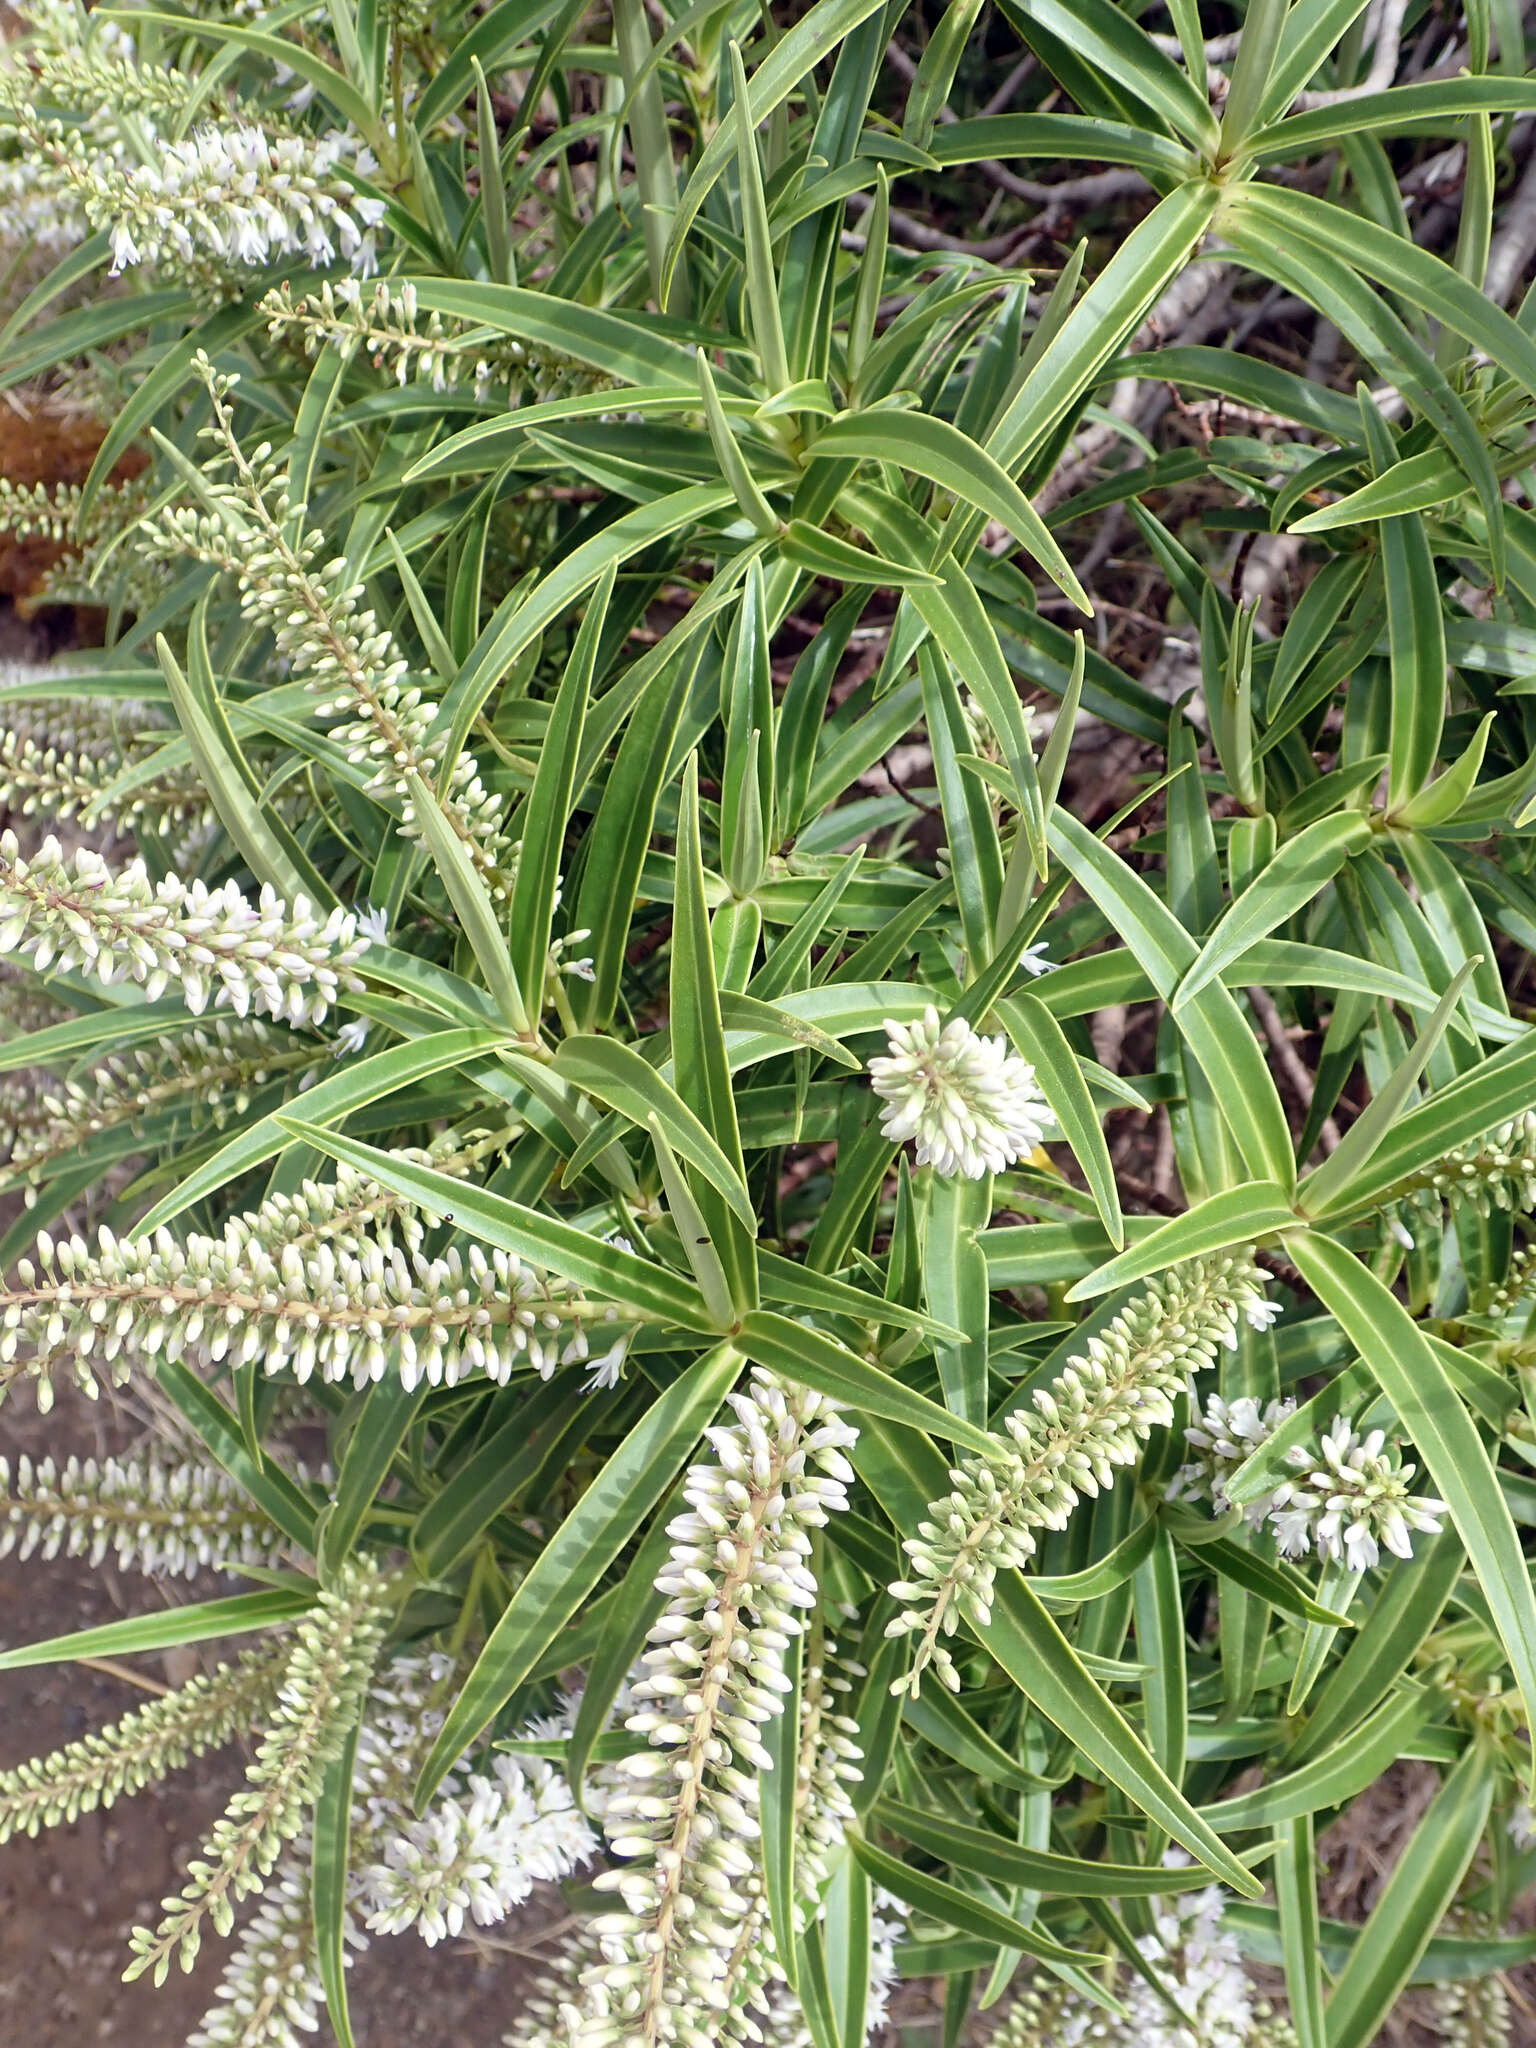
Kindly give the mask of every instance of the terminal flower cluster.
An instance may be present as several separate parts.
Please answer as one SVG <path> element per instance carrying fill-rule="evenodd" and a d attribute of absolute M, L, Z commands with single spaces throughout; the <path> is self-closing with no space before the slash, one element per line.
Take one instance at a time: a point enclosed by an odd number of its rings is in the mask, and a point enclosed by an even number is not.
<path fill-rule="evenodd" d="M 1031 1065 L 1008 1051 L 1004 1037 L 981 1037 L 963 1017 L 941 1025 L 937 1009 L 931 1006 L 911 1025 L 885 1021 L 890 1053 L 868 1062 L 875 1093 L 882 1099 L 881 1130 L 894 1144 L 916 1139 L 915 1159 L 943 1175 L 980 1179 L 1031 1153 L 1040 1144 L 1050 1114 Z"/>
<path fill-rule="evenodd" d="M 437 707 L 413 681 L 392 635 L 363 604 L 364 586 L 343 557 L 322 561 L 326 537 L 289 504 L 286 471 L 267 442 L 247 454 L 236 436 L 229 396 L 238 380 L 218 373 L 201 353 L 194 362 L 209 391 L 215 419 L 205 433 L 217 452 L 204 474 L 204 493 L 213 510 L 172 507 L 140 529 L 147 551 L 206 560 L 237 577 L 242 611 L 271 632 L 279 657 L 317 693 L 317 715 L 341 720 L 331 733 L 353 764 L 368 768 L 372 792 L 401 799 L 404 830 L 417 836 L 416 805 L 436 801 L 496 897 L 511 893 L 502 828 L 502 797 L 483 786 L 474 754 L 465 748 L 443 773 L 444 734 L 436 730 Z"/>
<path fill-rule="evenodd" d="M 1362 1432 L 1347 1416 L 1337 1416 L 1315 1445 L 1295 1444 L 1283 1454 L 1288 1476 L 1244 1509 L 1251 1527 L 1272 1526 L 1280 1553 L 1296 1559 L 1314 1551 L 1323 1561 L 1340 1562 L 1357 1573 L 1376 1566 L 1382 1545 L 1401 1559 L 1411 1557 L 1413 1536 L 1438 1534 L 1446 1511 L 1443 1501 L 1409 1491 L 1417 1469 L 1380 1428 Z M 1261 1413 L 1252 1398 L 1226 1403 L 1212 1395 L 1202 1416 L 1186 1430 L 1186 1440 L 1197 1455 L 1176 1473 L 1170 1495 L 1209 1500 L 1219 1513 L 1227 1508 L 1224 1481 L 1295 1409 L 1294 1401 L 1272 1402 Z"/>
<path fill-rule="evenodd" d="M 595 1921 L 602 1956 L 583 1972 L 576 2033 L 586 2048 L 618 2042 L 700 2048 L 720 2038 L 751 2039 L 754 2027 L 735 1982 L 749 1929 L 761 1933 L 756 1907 L 761 1772 L 773 1767 L 763 1727 L 783 1710 L 785 1653 L 819 1597 L 809 1564 L 813 1532 L 844 1504 L 852 1473 L 843 1454 L 856 1434 L 825 1398 L 759 1370 L 730 1401 L 736 1421 L 706 1432 L 715 1458 L 690 1469 L 684 1489 L 688 1509 L 670 1524 L 673 1550 L 656 1583 L 669 1603 L 651 1633 L 627 1726 L 647 1747 L 621 1763 L 603 1823 L 617 1868 L 598 1877 L 598 1887 L 618 1892 L 622 1907 Z"/>

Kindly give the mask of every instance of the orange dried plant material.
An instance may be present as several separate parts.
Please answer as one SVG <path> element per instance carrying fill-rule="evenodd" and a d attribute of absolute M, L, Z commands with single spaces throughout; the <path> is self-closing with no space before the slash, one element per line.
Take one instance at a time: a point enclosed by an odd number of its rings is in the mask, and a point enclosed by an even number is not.
<path fill-rule="evenodd" d="M 95 416 L 42 397 L 16 401 L 0 396 L 0 476 L 19 486 L 83 484 L 106 434 L 106 425 Z M 71 547 L 40 536 L 21 540 L 0 533 L 0 597 L 11 600 L 22 617 L 30 615 L 40 601 L 47 572 L 72 552 Z M 112 482 L 126 482 L 142 473 L 149 461 L 143 450 L 129 449 L 111 471 Z"/>

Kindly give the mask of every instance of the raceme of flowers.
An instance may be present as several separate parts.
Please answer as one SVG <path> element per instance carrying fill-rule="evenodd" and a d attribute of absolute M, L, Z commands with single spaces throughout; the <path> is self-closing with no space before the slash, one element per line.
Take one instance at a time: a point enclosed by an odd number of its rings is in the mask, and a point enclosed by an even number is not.
<path fill-rule="evenodd" d="M 261 1890 L 283 1851 L 306 1827 L 328 1765 L 341 1751 L 360 1708 L 388 1621 L 392 1584 L 371 1560 L 349 1559 L 297 1626 L 274 1713 L 247 1771 L 247 1788 L 237 1793 L 189 1869 L 189 1880 L 179 1896 L 164 1901 L 164 1917 L 156 1930 L 134 1929 L 129 1979 L 151 1971 L 157 1984 L 164 1981 L 173 1959 L 189 1970 L 199 1950 L 205 1918 L 221 1936 L 230 1933 L 237 1904 Z"/>
<path fill-rule="evenodd" d="M 1313 1548 L 1325 1560 L 1341 1562 L 1356 1573 L 1376 1566 L 1381 1545 L 1400 1558 L 1411 1558 L 1413 1535 L 1438 1535 L 1446 1508 L 1442 1500 L 1409 1492 L 1416 1469 L 1379 1428 L 1362 1434 L 1341 1415 L 1321 1437 L 1317 1453 L 1298 1445 L 1286 1457 L 1295 1474 L 1275 1489 L 1272 1517 L 1279 1549 L 1287 1556 L 1298 1556 Z"/>
<path fill-rule="evenodd" d="M 1284 1456 L 1292 1475 L 1245 1508 L 1246 1519 L 1256 1528 L 1269 1521 L 1282 1554 L 1295 1559 L 1311 1552 L 1360 1573 L 1377 1565 L 1382 1545 L 1399 1558 L 1412 1557 L 1412 1536 L 1438 1534 L 1446 1511 L 1443 1501 L 1409 1491 L 1417 1469 L 1380 1428 L 1363 1433 L 1340 1414 L 1313 1446 L 1293 1445 Z M 1263 1444 L 1294 1409 L 1294 1402 L 1270 1402 L 1263 1412 L 1250 1396 L 1229 1404 L 1212 1395 L 1202 1416 L 1185 1431 L 1188 1443 L 1199 1455 L 1176 1474 L 1169 1495 L 1209 1499 L 1219 1512 L 1228 1506 L 1223 1484 L 1237 1465 Z"/>
<path fill-rule="evenodd" d="M 1289 2022 L 1278 2018 L 1246 1975 L 1236 1941 L 1223 1923 L 1224 1896 L 1219 1887 L 1168 1895 L 1152 1902 L 1153 1931 L 1136 1939 L 1136 1948 L 1181 2011 L 1178 2019 L 1155 1988 L 1137 1973 L 1119 1973 L 1114 1989 L 1127 2010 L 1123 2020 L 1090 2004 L 1071 1986 L 1039 1977 L 1022 1988 L 991 2039 L 990 2048 L 1176 2048 L 1296 2048 L 1296 2035 Z"/>
<path fill-rule="evenodd" d="M 792 1830 L 792 1882 L 797 1925 L 805 1926 L 821 1912 L 820 1893 L 854 1811 L 847 1787 L 860 1779 L 856 1724 L 836 1707 L 861 1671 L 817 1625 L 805 1637 L 801 1692 L 800 1736 Z M 731 1966 L 717 2006 L 721 2031 L 732 2039 L 744 2037 L 768 2048 L 814 2048 L 802 2005 L 785 1980 L 773 1948 L 761 1865 L 735 1882 L 750 1904 L 739 1922 Z M 578 1921 L 520 2011 L 516 2025 L 505 2037 L 507 2048 L 566 2048 L 588 2030 L 586 1976 L 599 1972 L 610 1947 L 591 1920 Z M 897 1977 L 894 1948 L 905 1935 L 908 1906 L 877 1888 L 872 1895 L 866 2037 L 882 2024 Z M 588 1781 L 588 1807 L 604 1813 L 615 1782 L 622 1783 L 622 1766 L 610 1766 Z"/>
<path fill-rule="evenodd" d="M 10 1165 L 37 1182 L 46 1168 L 93 1137 L 112 1130 L 132 1133 L 156 1113 L 187 1112 L 218 1126 L 245 1113 L 254 1090 L 280 1074 L 295 1077 L 302 1092 L 338 1052 L 335 1043 L 305 1038 L 254 1020 L 219 1020 L 106 1059 L 82 1081 L 71 1076 L 40 1091 L 40 1112 L 11 1142 Z"/>
<path fill-rule="evenodd" d="M 93 1732 L 47 1756 L 0 1773 L 0 1844 L 17 1834 L 35 1835 L 43 1828 L 68 1823 L 155 1783 L 199 1756 L 262 1724 L 274 1705 L 287 1663 L 286 1650 L 265 1648 L 246 1653 L 209 1674 L 199 1675 L 99 1732 Z"/>
<path fill-rule="evenodd" d="M 852 1473 L 842 1453 L 857 1435 L 826 1399 L 756 1369 L 745 1389 L 729 1397 L 736 1421 L 706 1432 L 716 1461 L 691 1467 L 684 1487 L 688 1508 L 668 1525 L 674 1548 L 656 1583 L 669 1604 L 652 1629 L 627 1726 L 647 1747 L 621 1762 L 603 1821 L 610 1851 L 621 1862 L 596 1880 L 599 1889 L 617 1891 L 623 1906 L 593 1923 L 603 1954 L 583 1972 L 576 2038 L 586 2048 L 619 2041 L 698 2048 L 718 2038 L 751 2038 L 754 2025 L 746 2005 L 756 1985 L 738 1980 L 746 1967 L 761 1968 L 765 1929 L 758 1909 L 760 1774 L 773 1765 L 761 1731 L 783 1708 L 785 1653 L 819 1597 L 809 1566 L 812 1533 L 843 1505 Z"/>
<path fill-rule="evenodd" d="M 308 1845 L 301 1834 L 293 1854 L 284 1856 L 268 1879 L 250 1919 L 242 1926 L 208 2011 L 188 2039 L 186 2048 L 304 2048 L 317 2036 L 326 1999 L 316 1954 Z"/>
<path fill-rule="evenodd" d="M 912 1576 L 889 1589 L 905 1606 L 886 1633 L 918 1635 L 913 1664 L 892 1689 L 916 1692 L 930 1663 L 950 1689 L 959 1690 L 959 1675 L 943 1642 L 963 1617 L 986 1626 L 997 1572 L 1023 1566 L 1036 1549 L 1035 1529 L 1062 1527 L 1081 1495 L 1110 1486 L 1116 1470 L 1134 1462 L 1137 1444 L 1155 1426 L 1173 1421 L 1173 1403 L 1187 1375 L 1210 1365 L 1221 1347 L 1235 1346 L 1239 1319 L 1263 1329 L 1278 1311 L 1264 1297 L 1260 1272 L 1244 1253 L 1228 1253 L 1190 1262 L 1165 1274 L 1086 1343 L 1049 1387 L 1034 1391 L 1035 1413 L 1011 1412 L 990 1453 L 968 1453 L 952 1473 L 954 1492 L 932 1504 L 916 1535 L 903 1542 Z"/>
<path fill-rule="evenodd" d="M 304 1252 L 321 1243 L 361 1256 L 375 1243 L 389 1244 L 397 1236 L 407 1252 L 418 1252 L 429 1224 L 441 1220 L 416 1209 L 401 1196 L 354 1167 L 341 1164 L 332 1182 L 303 1181 L 295 1191 L 274 1191 L 254 1210 L 236 1214 L 227 1221 L 223 1234 L 231 1259 L 241 1256 L 235 1247 L 252 1246 L 275 1259 L 288 1246 Z M 448 1133 L 424 1148 L 396 1148 L 393 1156 L 456 1177 L 504 1149 L 522 1127 L 514 1125 L 489 1133 L 478 1130 Z"/>
<path fill-rule="evenodd" d="M 1138 1975 L 1129 1980 L 1124 1995 L 1129 2017 L 1123 2024 L 1125 2048 L 1185 2048 L 1191 2038 L 1203 2048 L 1294 2048 L 1295 2036 L 1287 2022 L 1275 2022 L 1268 2007 L 1258 1999 L 1244 1970 L 1236 1941 L 1223 1924 L 1224 1895 L 1217 1886 L 1164 1897 L 1153 1904 L 1153 1932 L 1137 1941 L 1142 1956 L 1159 1973 L 1187 2017 L 1184 2026 L 1174 2019 L 1151 1985 Z"/>
<path fill-rule="evenodd" d="M 1433 2024 L 1440 2039 L 1450 2048 L 1514 2048 L 1512 2001 L 1503 1981 L 1496 1975 L 1459 1982 L 1450 1982 L 1437 1987 L 1433 1997 Z"/>
<path fill-rule="evenodd" d="M 1050 1116 L 1032 1066 L 1008 1050 L 1004 1037 L 982 1037 L 961 1017 L 941 1026 L 937 1010 L 930 1005 L 921 1019 L 909 1024 L 885 1021 L 890 1053 L 868 1062 L 874 1090 L 887 1106 L 881 1112 L 881 1130 L 894 1144 L 916 1139 L 915 1159 L 945 1176 L 962 1175 L 973 1180 L 999 1171 L 1038 1148 Z"/>
<path fill-rule="evenodd" d="M 568 1786 L 553 1767 L 497 1757 L 486 1780 L 476 1773 L 465 1782 L 463 1761 L 446 1777 L 424 1821 L 411 1806 L 417 1772 L 441 1730 L 457 1664 L 451 1656 L 434 1651 L 393 1658 L 378 1669 L 365 1697 L 353 1775 L 350 1823 L 351 1868 L 343 1932 L 348 1949 L 366 1949 L 372 1932 L 413 1933 L 431 1945 L 470 1920 L 488 1927 L 525 1898 L 532 1878 L 570 1875 L 594 1853 L 598 1839 L 576 1811 Z M 325 2002 L 316 1953 L 307 1837 L 302 1831 L 266 1882 L 260 1902 L 239 1933 L 214 1999 L 187 2048 L 297 2048 L 317 2030 Z M 568 1712 L 528 1723 L 525 1738 L 569 1734 L 575 1701 Z M 605 1767 L 588 1780 L 589 1803 L 598 1806 Z"/>
<path fill-rule="evenodd" d="M 590 1358 L 589 1327 L 610 1337 L 609 1352 L 621 1355 L 630 1335 L 612 1308 L 591 1304 L 576 1288 L 522 1263 L 515 1255 L 474 1245 L 430 1259 L 385 1239 L 363 1239 L 355 1250 L 323 1238 L 304 1246 L 292 1240 L 270 1250 L 234 1220 L 220 1237 L 193 1235 L 182 1245 L 165 1228 L 138 1239 L 121 1239 L 103 1226 L 94 1250 L 81 1238 L 38 1237 L 37 1261 L 19 1260 L 15 1281 L 0 1290 L 0 1380 L 37 1377 L 41 1399 L 51 1367 L 68 1365 L 87 1394 L 103 1369 L 122 1382 L 136 1359 L 151 1364 L 160 1355 L 244 1366 L 258 1360 L 266 1374 L 289 1370 L 301 1384 L 311 1377 L 363 1386 L 397 1370 L 406 1386 L 448 1384 L 478 1372 L 502 1385 L 519 1364 L 549 1377 L 556 1367 Z"/>
<path fill-rule="evenodd" d="M 1262 1405 L 1252 1396 L 1241 1396 L 1229 1402 L 1213 1392 L 1207 1399 L 1205 1408 L 1185 1430 L 1186 1441 L 1197 1455 L 1177 1471 L 1169 1487 L 1169 1497 L 1208 1501 L 1218 1516 L 1232 1507 L 1225 1484 L 1240 1465 L 1273 1436 L 1276 1429 L 1296 1410 L 1294 1399 L 1273 1399 Z M 1271 1501 L 1268 1496 L 1246 1506 L 1243 1513 L 1250 1527 L 1258 1529 L 1270 1513 Z"/>
<path fill-rule="evenodd" d="M 35 695 L 37 684 L 57 685 L 57 671 L 46 663 L 0 662 L 0 710 L 7 739 L 18 746 L 24 743 L 72 757 L 87 757 L 94 769 L 122 764 L 123 756 L 141 743 L 160 743 L 174 735 L 163 708 L 136 697 Z"/>
<path fill-rule="evenodd" d="M 1529 1211 L 1536 1207 L 1536 1111 L 1527 1111 L 1481 1137 L 1455 1149 L 1407 1185 L 1405 1200 L 1423 1205 L 1439 1202 L 1469 1203 L 1486 1215 L 1494 1211 Z M 1406 1232 L 1407 1242 L 1413 1244 L 1412 1232 Z"/>
<path fill-rule="evenodd" d="M 391 635 L 361 603 L 365 590 L 342 557 L 319 566 L 325 535 L 292 516 L 285 474 L 265 442 L 248 455 L 235 436 L 228 395 L 239 379 L 221 375 L 200 352 L 193 363 L 211 395 L 215 423 L 203 431 L 218 450 L 217 463 L 204 473 L 203 490 L 212 511 L 171 507 L 141 529 L 143 545 L 153 552 L 190 555 L 236 574 L 245 615 L 272 632 L 278 655 L 321 696 L 316 715 L 341 718 L 332 734 L 354 764 L 368 766 L 371 790 L 403 798 L 403 830 L 415 833 L 416 784 L 437 779 L 444 736 L 433 732 L 437 709 L 416 684 L 406 685 L 408 668 Z M 501 826 L 502 798 L 484 787 L 472 752 L 458 754 L 435 797 L 495 896 L 511 893 Z"/>
<path fill-rule="evenodd" d="M 271 1564 L 279 1558 L 286 1540 L 231 1476 L 219 1468 L 153 1447 L 139 1456 L 103 1459 L 68 1457 L 60 1467 L 53 1458 L 18 1457 L 13 1475 L 9 1462 L 0 1457 L 0 1555 L 85 1556 L 93 1569 L 111 1551 L 119 1568 L 173 1576 L 192 1576 L 202 1569 L 230 1570 L 246 1564 Z"/>
<path fill-rule="evenodd" d="M 378 278 L 367 291 L 356 277 L 347 277 L 295 301 L 286 283 L 267 294 L 260 307 L 272 340 L 298 346 L 311 356 L 330 344 L 347 360 L 361 349 L 379 370 L 388 367 L 402 388 L 414 377 L 440 392 L 469 380 L 477 398 L 483 397 L 493 382 L 514 379 L 529 356 L 522 343 L 485 328 L 447 321 L 439 312 L 421 314 L 414 285 Z"/>
<path fill-rule="evenodd" d="M 164 837 L 184 827 L 205 828 L 214 816 L 205 791 L 192 771 L 171 771 L 135 783 L 133 789 L 114 794 L 113 785 L 119 778 L 121 760 L 100 767 L 88 756 L 82 756 L 9 733 L 0 733 L 0 804 L 23 816 L 42 815 L 56 821 L 78 816 L 89 827 L 110 823 L 120 830 L 149 831 Z"/>
<path fill-rule="evenodd" d="M 81 484 L 40 482 L 22 485 L 7 477 L 0 477 L 0 531 L 17 540 L 43 538 L 56 543 L 76 544 L 122 528 L 129 517 L 142 512 L 146 498 L 143 486 L 136 481 L 105 484 L 97 495 L 88 516 L 83 513 L 84 489 Z"/>
<path fill-rule="evenodd" d="M 286 905 L 267 884 L 253 905 L 232 881 L 211 889 L 201 880 L 168 875 L 155 884 L 140 859 L 114 872 L 94 850 L 81 846 L 67 855 L 51 834 L 32 857 L 24 857 L 14 832 L 0 833 L 0 954 L 17 952 L 36 970 L 82 971 L 107 985 L 131 979 L 153 999 L 175 981 L 189 1009 L 199 1014 L 212 1002 L 243 1016 L 261 1012 L 296 1025 L 320 1022 L 341 994 L 363 988 L 355 969 L 368 943 L 353 914 L 338 908 L 321 917 L 302 896 Z"/>
<path fill-rule="evenodd" d="M 22 106 L 12 116 L 25 144 L 52 166 L 56 178 L 75 200 L 92 229 L 109 234 L 113 274 L 145 263 L 201 284 L 293 256 L 321 268 L 340 261 L 364 276 L 377 269 L 377 236 L 387 205 L 361 181 L 378 168 L 369 152 L 347 134 L 310 135 L 274 133 L 246 120 L 206 122 L 180 141 L 154 135 L 148 161 L 126 164 L 115 151 L 95 147 L 89 134 Z"/>
<path fill-rule="evenodd" d="M 78 114 L 111 116 L 128 113 L 178 117 L 190 103 L 194 81 L 177 67 L 140 63 L 133 35 L 125 24 L 75 7 L 70 0 L 22 0 L 16 10 L 28 32 L 15 68 L 0 72 L 0 105 L 17 106 L 32 103 Z"/>
<path fill-rule="evenodd" d="M 162 767 L 146 758 L 174 736 L 162 708 L 134 699 L 112 697 L 44 698 L 30 695 L 30 687 L 50 676 L 46 666 L 0 666 L 0 803 L 23 816 L 41 815 L 56 823 L 78 815 L 87 828 L 110 824 L 118 830 L 184 838 L 209 832 L 216 819 L 205 788 L 191 761 Z M 46 573 L 44 595 L 53 602 L 65 568 L 59 563 Z M 0 502 L 0 531 L 27 527 Z M 90 549 L 69 567 L 82 578 L 90 573 Z M 99 593 L 88 590 L 80 601 L 101 602 Z M 9 697 L 11 687 L 28 687 L 29 695 Z M 114 525 L 128 514 L 114 506 Z M 96 531 L 94 514 L 87 531 Z"/>

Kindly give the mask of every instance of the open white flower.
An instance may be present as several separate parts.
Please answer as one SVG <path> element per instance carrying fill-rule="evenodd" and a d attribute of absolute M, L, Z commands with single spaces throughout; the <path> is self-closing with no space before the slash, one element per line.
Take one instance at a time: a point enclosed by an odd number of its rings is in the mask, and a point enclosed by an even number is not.
<path fill-rule="evenodd" d="M 1338 1417 L 1321 1439 L 1319 1452 L 1299 1445 L 1287 1457 L 1297 1476 L 1278 1487 L 1273 1497 L 1275 1536 L 1283 1553 L 1296 1557 L 1311 1547 L 1325 1560 L 1342 1560 L 1348 1568 L 1359 1573 L 1378 1564 L 1381 1544 L 1399 1558 L 1411 1558 L 1413 1534 L 1438 1535 L 1446 1504 L 1433 1497 L 1408 1493 L 1416 1470 L 1379 1429 L 1362 1436 L 1343 1415 Z"/>
<path fill-rule="evenodd" d="M 1204 1412 L 1184 1432 L 1193 1457 L 1176 1472 L 1169 1486 L 1169 1499 L 1207 1500 L 1218 1515 L 1231 1507 L 1225 1484 L 1235 1470 L 1270 1437 L 1295 1408 L 1294 1399 L 1273 1400 L 1262 1407 L 1253 1396 L 1241 1396 L 1229 1402 L 1214 1393 L 1208 1397 Z M 1257 1529 L 1271 1513 L 1274 1497 L 1268 1493 L 1247 1505 L 1244 1514 L 1250 1526 Z M 1245 1312 L 1252 1321 L 1253 1308 Z"/>
<path fill-rule="evenodd" d="M 915 1138 L 917 1164 L 931 1164 L 940 1175 L 979 1179 L 1029 1154 L 1040 1144 L 1047 1122 L 1046 1104 L 1031 1065 L 1009 1051 L 1004 1037 L 982 1037 L 961 1017 L 941 1026 L 937 1010 L 932 1006 L 913 1024 L 884 1023 L 891 1053 L 868 1062 L 874 1089 L 886 1105 L 881 1114 L 881 1131 L 895 1143 Z"/>
<path fill-rule="evenodd" d="M 536 1881 L 563 1878 L 595 1855 L 599 1840 L 575 1806 L 571 1787 L 548 1761 L 496 1756 L 486 1774 L 472 1774 L 462 1790 L 445 1793 L 422 1819 L 410 1819 L 384 1842 L 381 1856 L 362 1870 L 360 1882 L 369 1931 L 394 1934 L 413 1927 L 428 1945 L 462 1932 L 467 1916 L 483 1927 L 495 1924 L 526 1899 Z"/>
<path fill-rule="evenodd" d="M 1021 970 L 1032 977 L 1039 977 L 1051 971 L 1054 965 L 1048 954 L 1045 941 L 1036 940 L 1025 946 L 1020 955 L 1018 963 Z"/>

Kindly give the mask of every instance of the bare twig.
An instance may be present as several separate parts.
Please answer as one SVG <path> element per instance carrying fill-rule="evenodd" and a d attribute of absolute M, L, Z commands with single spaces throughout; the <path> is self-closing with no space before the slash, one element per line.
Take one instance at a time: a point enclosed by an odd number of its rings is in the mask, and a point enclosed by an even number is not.
<path fill-rule="evenodd" d="M 1372 12 L 1374 31 L 1372 59 L 1365 79 L 1355 86 L 1331 90 L 1300 93 L 1293 104 L 1297 110 L 1334 105 L 1384 90 L 1392 84 L 1398 67 L 1402 31 L 1409 0 L 1377 0 Z"/>
<path fill-rule="evenodd" d="M 1277 1065 L 1304 1113 L 1310 1111 L 1314 1095 L 1314 1079 L 1297 1054 L 1274 1002 L 1264 989 L 1254 986 L 1246 989 L 1250 1005 L 1273 1051 Z M 1318 1140 L 1324 1152 L 1332 1152 L 1341 1140 L 1336 1122 L 1330 1117 L 1325 1120 Z"/>
<path fill-rule="evenodd" d="M 1484 284 L 1485 293 L 1496 305 L 1506 305 L 1517 289 L 1529 281 L 1532 261 L 1536 256 L 1536 144 L 1532 145 L 1522 176 L 1504 208 L 1502 223 L 1492 239 Z"/>

